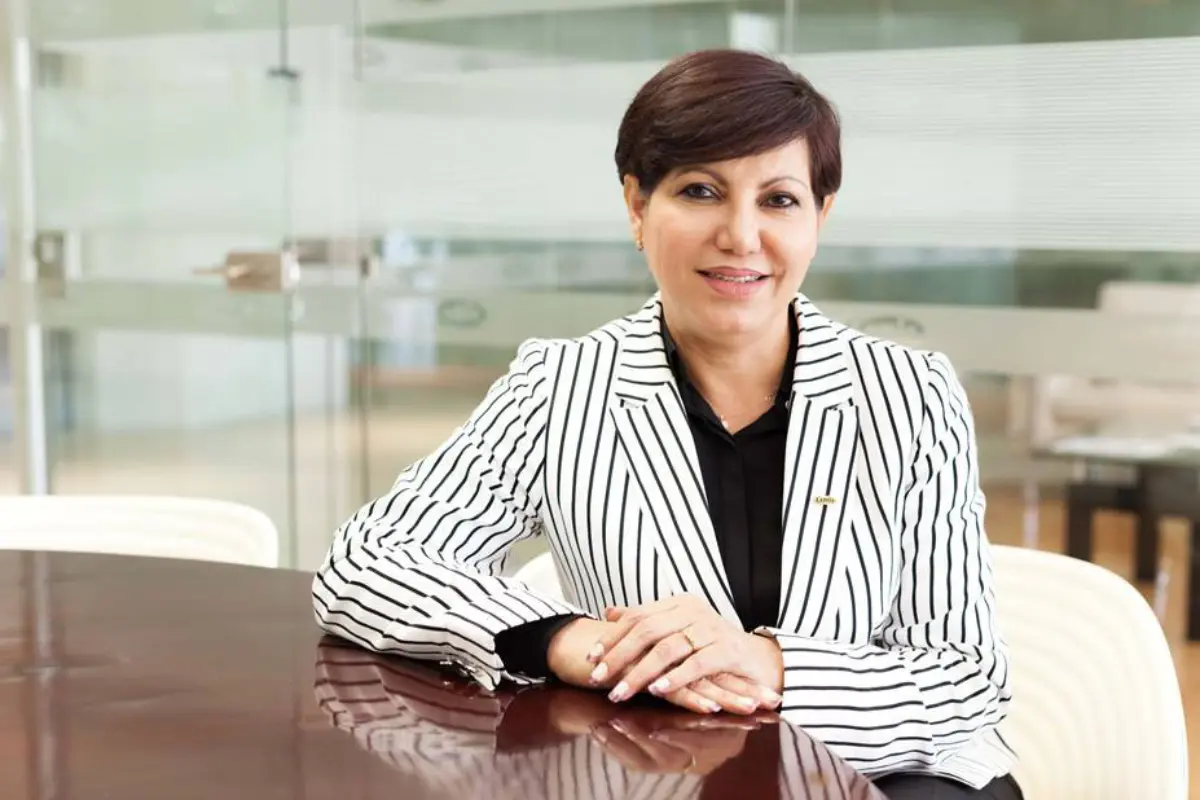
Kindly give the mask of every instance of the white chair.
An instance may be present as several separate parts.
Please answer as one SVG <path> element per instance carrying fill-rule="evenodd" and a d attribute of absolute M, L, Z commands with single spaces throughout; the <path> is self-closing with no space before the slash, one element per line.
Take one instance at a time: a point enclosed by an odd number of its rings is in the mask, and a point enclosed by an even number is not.
<path fill-rule="evenodd" d="M 525 564 L 515 573 L 514 577 L 527 585 L 531 589 L 552 598 L 561 600 L 563 596 L 561 584 L 551 553 L 547 552 L 534 557 Z"/>
<path fill-rule="evenodd" d="M 1015 774 L 1027 798 L 1065 800 L 1187 799 L 1188 771 L 1186 729 L 1179 685 L 1165 636 L 1149 605 L 1131 584 L 1104 568 L 1065 556 L 1029 549 L 996 545 L 992 547 L 999 628 L 1010 646 L 1014 701 L 1000 730 L 1021 758 Z M 535 557 L 515 574 L 531 588 L 561 598 L 560 582 L 549 553 Z"/>
<path fill-rule="evenodd" d="M 1062 800 L 1149 798 L 1160 800 L 1187 800 L 1188 758 L 1185 723 L 1179 685 L 1166 639 L 1149 605 L 1133 586 L 1117 575 L 1093 564 L 1056 554 L 1015 547 L 993 546 L 998 623 L 1011 651 L 1011 675 L 1014 697 L 1009 716 L 999 729 L 1021 758 L 1015 773 L 1026 797 Z"/>
<path fill-rule="evenodd" d="M 149 556 L 240 564 L 272 568 L 278 565 L 279 537 L 273 522 L 261 511 L 235 503 L 208 499 L 161 496 L 85 495 L 0 496 L 0 549 L 43 550 Z"/>

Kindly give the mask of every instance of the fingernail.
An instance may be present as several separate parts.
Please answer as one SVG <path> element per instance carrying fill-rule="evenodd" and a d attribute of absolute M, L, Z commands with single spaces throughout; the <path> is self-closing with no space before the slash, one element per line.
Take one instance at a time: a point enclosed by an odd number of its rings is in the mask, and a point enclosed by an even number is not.
<path fill-rule="evenodd" d="M 622 681 L 615 686 L 609 694 L 608 697 L 612 702 L 621 702 L 626 698 L 629 688 L 626 682 Z"/>
<path fill-rule="evenodd" d="M 710 713 L 717 713 L 721 708 L 717 702 L 707 699 L 702 699 L 700 702 L 701 706 Z"/>
<path fill-rule="evenodd" d="M 604 680 L 608 672 L 608 667 L 606 663 L 600 663 L 592 672 L 590 676 L 590 683 L 597 684 Z"/>
<path fill-rule="evenodd" d="M 587 655 L 588 662 L 596 662 L 604 653 L 605 649 L 603 644 L 598 642 L 589 652 Z"/>
<path fill-rule="evenodd" d="M 743 698 L 738 698 L 736 702 L 738 706 L 744 709 L 751 710 L 757 707 L 757 702 L 750 698 L 742 697 Z"/>
<path fill-rule="evenodd" d="M 772 690 L 767 689 L 762 693 L 767 704 L 772 707 L 779 705 L 782 699 L 781 696 Z"/>
<path fill-rule="evenodd" d="M 661 677 L 650 685 L 649 690 L 652 693 L 656 695 L 666 692 L 669 687 L 669 682 L 665 677 Z"/>

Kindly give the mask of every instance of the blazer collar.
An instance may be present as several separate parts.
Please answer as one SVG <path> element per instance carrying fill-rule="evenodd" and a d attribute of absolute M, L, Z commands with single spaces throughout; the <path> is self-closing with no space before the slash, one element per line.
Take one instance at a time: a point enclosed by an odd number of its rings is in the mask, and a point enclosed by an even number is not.
<path fill-rule="evenodd" d="M 803 294 L 798 294 L 792 306 L 797 322 L 798 339 L 791 383 L 793 397 L 802 396 L 817 407 L 833 407 L 851 402 L 853 394 L 849 356 L 844 342 L 838 335 L 838 326 L 828 318 Z M 679 395 L 670 366 L 663 331 L 661 295 L 656 292 L 639 311 L 623 320 L 625 332 L 615 369 L 612 400 L 621 408 L 644 404 L 661 393 L 672 395 L 679 402 Z"/>

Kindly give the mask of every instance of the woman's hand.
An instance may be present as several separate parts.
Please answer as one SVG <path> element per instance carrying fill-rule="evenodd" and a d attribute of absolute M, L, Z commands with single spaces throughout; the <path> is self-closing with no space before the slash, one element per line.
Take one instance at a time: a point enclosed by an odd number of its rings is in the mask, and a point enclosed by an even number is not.
<path fill-rule="evenodd" d="M 640 772 L 709 774 L 743 750 L 748 732 L 760 725 L 752 720 L 740 718 L 678 720 L 653 726 L 643 724 L 634 717 L 620 717 L 592 729 L 591 736 L 608 753 L 629 769 Z M 696 723 L 711 723 L 706 728 Z"/>
<path fill-rule="evenodd" d="M 594 667 L 588 659 L 588 653 L 595 647 L 596 642 L 612 635 L 618 627 L 615 623 L 596 620 L 586 617 L 581 617 L 570 622 L 558 630 L 552 638 L 547 651 L 547 665 L 554 676 L 564 683 L 583 688 L 594 688 L 595 684 L 591 683 L 589 679 Z"/>
<path fill-rule="evenodd" d="M 588 656 L 596 665 L 589 678 L 592 685 L 615 685 L 609 695 L 614 702 L 620 702 L 647 688 L 659 697 L 703 713 L 718 710 L 716 706 L 732 712 L 746 714 L 762 708 L 778 707 L 782 685 L 782 657 L 777 645 L 764 637 L 748 634 L 721 617 L 702 599 L 689 595 L 681 595 L 633 608 L 608 610 L 607 617 L 616 627 L 598 640 Z"/>

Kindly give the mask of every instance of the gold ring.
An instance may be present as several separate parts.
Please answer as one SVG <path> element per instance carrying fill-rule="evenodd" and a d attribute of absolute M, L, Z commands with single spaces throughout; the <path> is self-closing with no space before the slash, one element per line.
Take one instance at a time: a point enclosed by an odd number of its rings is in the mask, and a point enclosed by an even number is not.
<path fill-rule="evenodd" d="M 689 625 L 680 631 L 689 644 L 693 651 L 700 649 L 701 647 L 696 641 L 691 634 L 691 629 Z"/>

